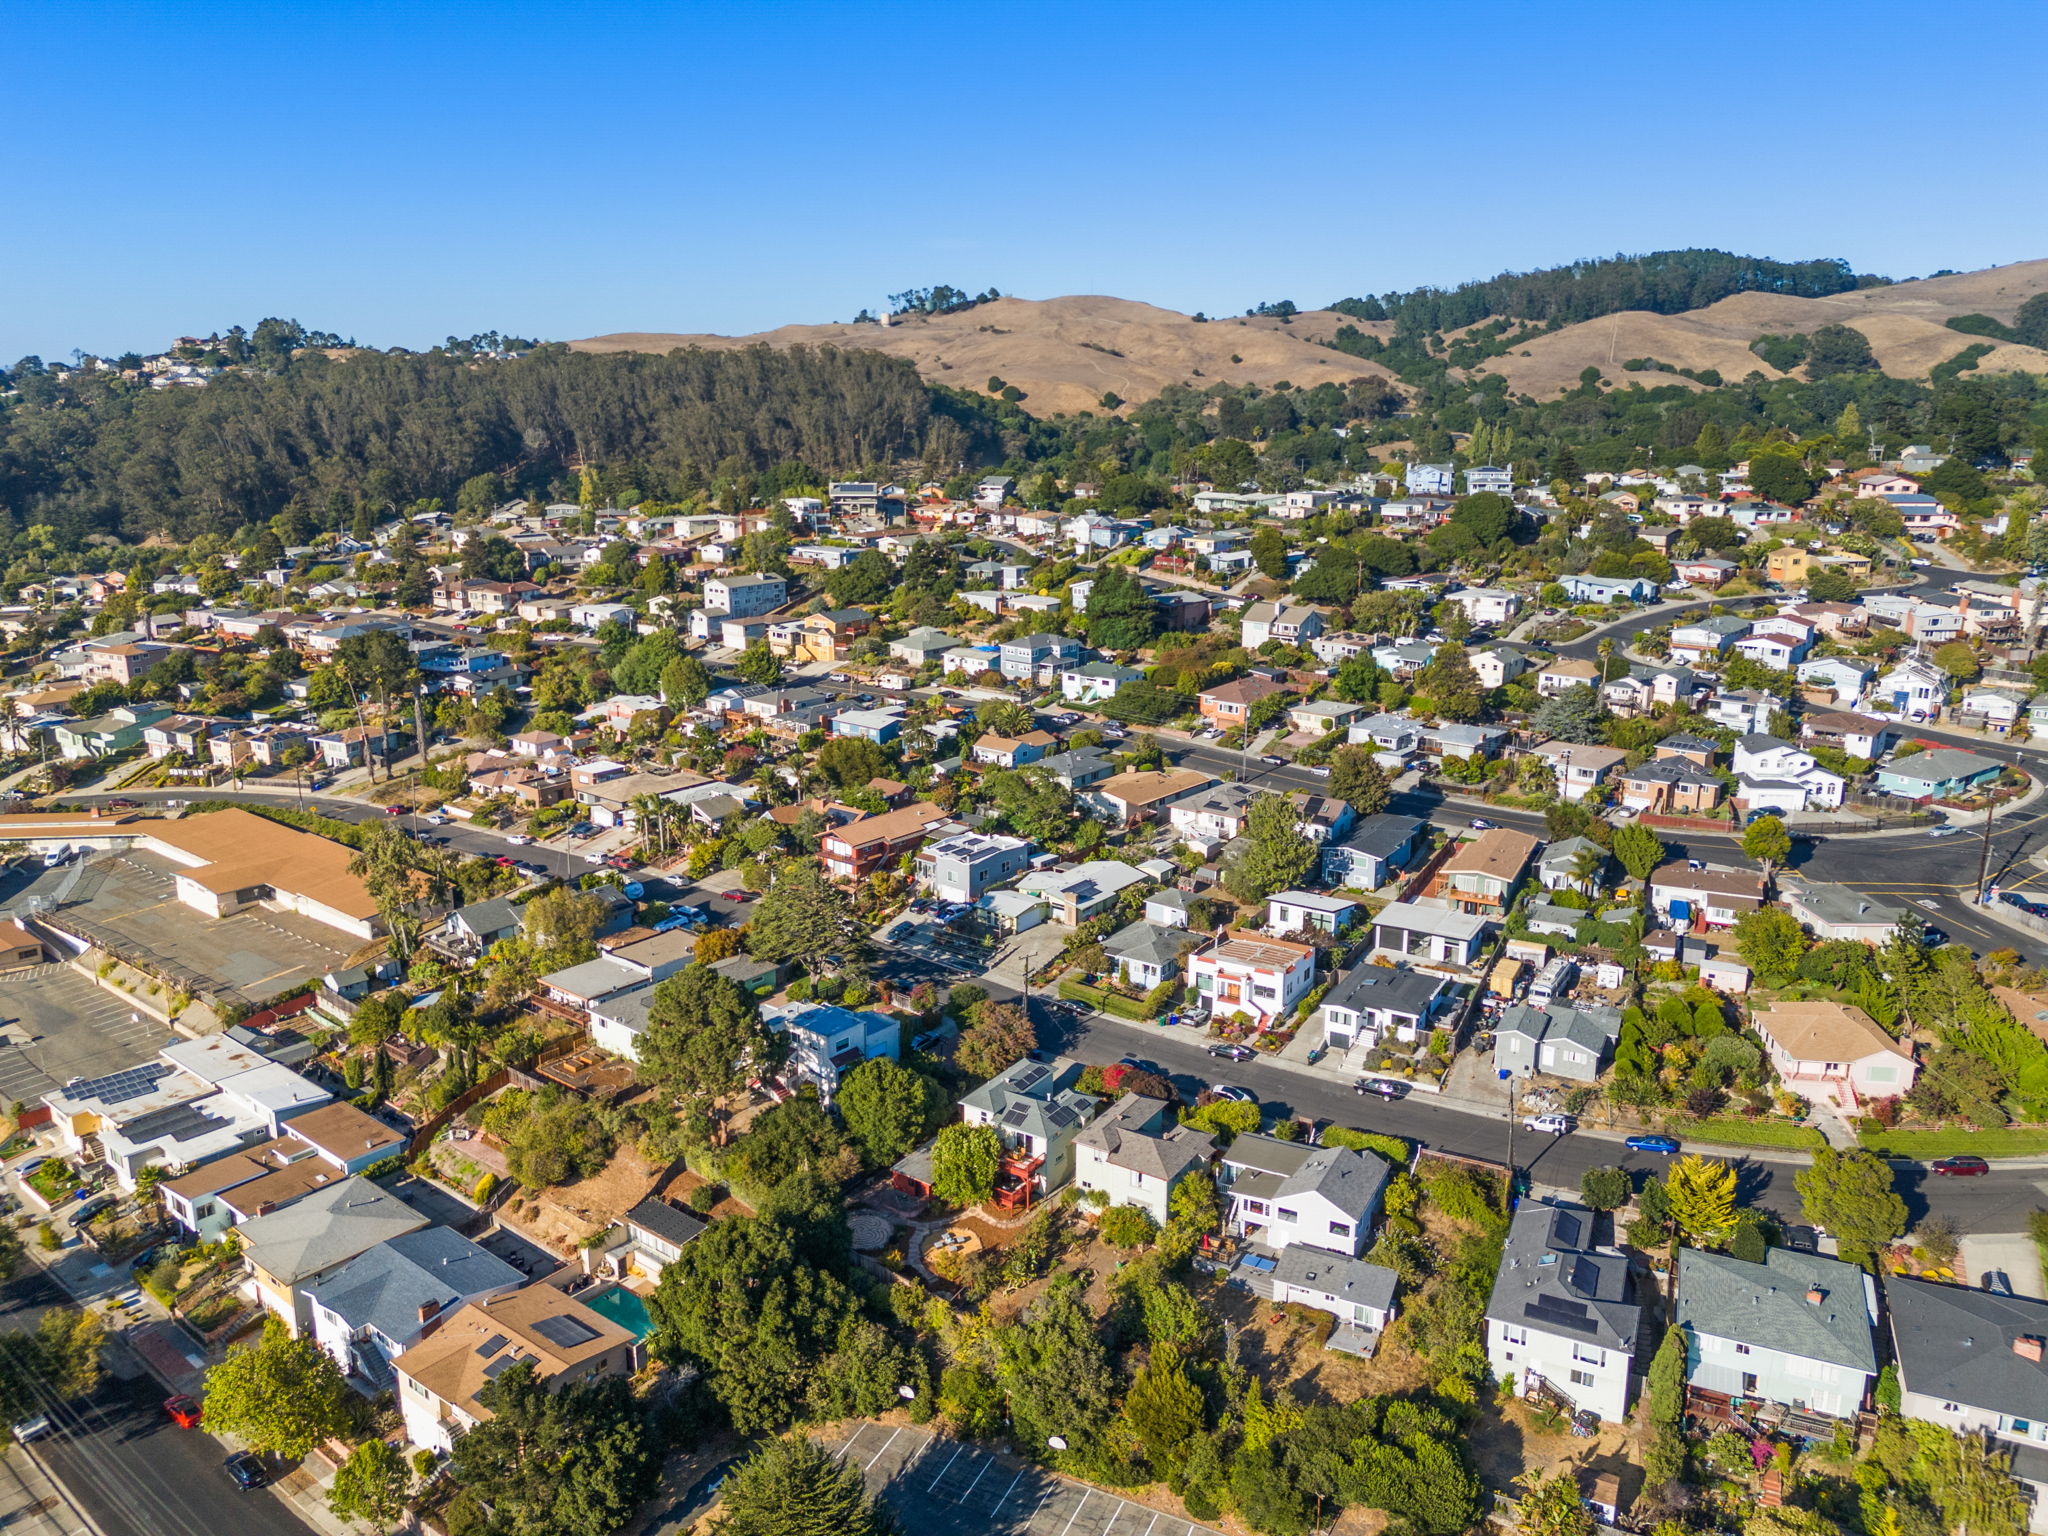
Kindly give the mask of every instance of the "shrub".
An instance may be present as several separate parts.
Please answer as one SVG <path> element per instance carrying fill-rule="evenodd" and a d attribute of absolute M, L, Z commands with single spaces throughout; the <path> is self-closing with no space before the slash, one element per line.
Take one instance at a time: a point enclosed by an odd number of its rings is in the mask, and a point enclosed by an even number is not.
<path fill-rule="evenodd" d="M 486 1172 L 477 1181 L 473 1190 L 473 1198 L 478 1205 L 486 1205 L 497 1189 L 500 1181 L 495 1173 Z"/>
<path fill-rule="evenodd" d="M 1322 1145 L 1379 1153 L 1397 1168 L 1406 1168 L 1412 1155 L 1412 1148 L 1408 1142 L 1394 1136 L 1342 1127 L 1334 1127 L 1324 1131 Z"/>
<path fill-rule="evenodd" d="M 1119 1205 L 1104 1212 L 1099 1221 L 1099 1230 L 1104 1240 L 1119 1248 L 1135 1248 L 1149 1241 L 1156 1235 L 1158 1228 L 1149 1212 L 1135 1205 Z"/>
<path fill-rule="evenodd" d="M 690 1210 L 703 1216 L 713 1210 L 723 1197 L 724 1191 L 721 1186 L 710 1183 L 703 1183 L 693 1189 L 686 1198 Z"/>

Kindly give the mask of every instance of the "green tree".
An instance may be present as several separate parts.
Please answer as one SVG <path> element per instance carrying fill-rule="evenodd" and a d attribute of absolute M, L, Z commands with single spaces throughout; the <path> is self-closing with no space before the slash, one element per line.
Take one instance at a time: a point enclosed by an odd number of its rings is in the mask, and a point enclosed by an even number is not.
<path fill-rule="evenodd" d="M 682 655 L 667 663 L 660 675 L 659 688 L 664 701 L 675 707 L 694 709 L 702 704 L 711 690 L 712 677 L 701 661 L 695 655 Z"/>
<path fill-rule="evenodd" d="M 1590 1209 L 1597 1211 L 1613 1211 L 1626 1205 L 1630 1201 L 1632 1191 L 1630 1178 L 1626 1170 L 1612 1165 L 1591 1167 L 1581 1176 L 1581 1201 Z"/>
<path fill-rule="evenodd" d="M 1672 1327 L 1666 1329 L 1647 1375 L 1646 1411 L 1650 1422 L 1656 1426 L 1675 1430 L 1681 1427 L 1684 1402 L 1687 1350 L 1686 1337 L 1684 1329 Z"/>
<path fill-rule="evenodd" d="M 1567 1468 L 1548 1475 L 1537 1469 L 1529 1469 L 1515 1480 L 1520 1493 L 1516 1501 L 1516 1527 L 1521 1536 L 1594 1536 L 1596 1524 L 1582 1497 L 1574 1472 Z"/>
<path fill-rule="evenodd" d="M 717 1138 L 722 1134 L 725 1099 L 742 1091 L 752 1076 L 777 1064 L 781 1039 L 771 1036 L 761 1022 L 757 1000 L 737 983 L 702 964 L 693 964 L 658 984 L 649 998 L 647 1027 L 640 1040 L 640 1072 L 674 1093 L 694 1127 Z"/>
<path fill-rule="evenodd" d="M 845 893 L 832 883 L 815 860 L 784 860 L 776 869 L 772 883 L 756 907 L 748 933 L 750 952 L 763 959 L 796 960 L 814 977 L 832 968 L 856 964 L 868 949 L 868 927 L 859 919 Z"/>
<path fill-rule="evenodd" d="M 403 1454 L 384 1439 L 375 1438 L 358 1445 L 337 1471 L 326 1497 L 330 1511 L 343 1521 L 359 1521 L 379 1536 L 389 1531 L 403 1519 L 413 1476 Z"/>
<path fill-rule="evenodd" d="M 714 1536 L 887 1536 L 893 1526 L 884 1508 L 868 1496 L 859 1464 L 833 1455 L 805 1435 L 765 1439 L 722 1489 L 723 1514 L 712 1526 Z"/>
<path fill-rule="evenodd" d="M 1737 920 L 1734 929 L 1737 951 L 1760 979 L 1773 983 L 1781 983 L 1794 977 L 1806 948 L 1806 938 L 1797 920 L 1782 907 L 1771 906 L 1744 913 Z"/>
<path fill-rule="evenodd" d="M 1099 571 L 1087 597 L 1085 613 L 1089 643 L 1099 649 L 1121 651 L 1135 650 L 1149 643 L 1157 632 L 1159 609 L 1133 572 L 1122 566 L 1106 566 Z"/>
<path fill-rule="evenodd" d="M 1783 452 L 1755 452 L 1750 457 L 1749 484 L 1758 495 L 1783 503 L 1799 505 L 1812 495 L 1816 482 L 1795 451 L 1787 444 Z"/>
<path fill-rule="evenodd" d="M 1807 377 L 1817 381 L 1841 372 L 1877 372 L 1877 363 L 1867 338 L 1859 331 L 1843 324 L 1830 324 L 1819 327 L 1807 335 Z"/>
<path fill-rule="evenodd" d="M 1288 543 L 1279 528 L 1270 524 L 1263 524 L 1252 534 L 1249 549 L 1254 564 L 1261 574 L 1273 580 L 1284 580 L 1288 572 Z"/>
<path fill-rule="evenodd" d="M 2028 1495 L 2012 1475 L 2011 1451 L 1996 1446 L 1982 1433 L 1937 1432 L 1916 1436 L 1920 1449 L 1918 1468 L 1947 1529 L 1975 1536 L 2022 1536 L 2030 1524 Z"/>
<path fill-rule="evenodd" d="M 618 1375 L 578 1381 L 553 1390 L 523 1361 L 484 1385 L 477 1399 L 491 1414 L 456 1438 L 449 1466 L 450 1480 L 491 1509 L 489 1529 L 529 1536 L 608 1536 L 623 1526 L 635 1507 L 651 1492 L 659 1472 L 660 1444 L 645 1424 L 628 1382 Z"/>
<path fill-rule="evenodd" d="M 1439 646 L 1430 663 L 1419 672 L 1416 679 L 1417 690 L 1428 698 L 1442 717 L 1457 722 L 1470 722 L 1478 718 L 1485 691 L 1462 645 L 1448 642 Z"/>
<path fill-rule="evenodd" d="M 206 1374 L 205 1404 L 208 1428 L 214 1433 L 235 1435 L 255 1451 L 294 1459 L 303 1457 L 322 1441 L 344 1435 L 352 1423 L 356 1398 L 331 1356 L 312 1337 L 293 1338 L 281 1320 L 271 1316 L 257 1342 L 235 1348 Z"/>
<path fill-rule="evenodd" d="M 1577 684 L 1565 689 L 1542 703 L 1532 718 L 1532 728 L 1556 740 L 1584 744 L 1599 742 L 1603 737 L 1607 714 L 1595 690 L 1588 684 Z"/>
<path fill-rule="evenodd" d="M 893 1164 L 916 1145 L 950 1104 L 943 1090 L 932 1080 L 883 1056 L 861 1062 L 842 1078 L 834 1101 L 843 1121 L 871 1168 Z"/>
<path fill-rule="evenodd" d="M 1878 1250 L 1905 1232 L 1907 1217 L 1905 1203 L 1895 1191 L 1892 1170 L 1870 1152 L 1821 1148 L 1815 1152 L 1813 1165 L 1795 1172 L 1795 1186 L 1801 1197 L 1803 1215 L 1808 1222 L 1827 1229 L 1837 1240 L 1843 1258 L 1871 1269 Z"/>
<path fill-rule="evenodd" d="M 1223 874 L 1225 887 L 1241 901 L 1260 902 L 1277 892 L 1297 887 L 1316 863 L 1316 845 L 1299 830 L 1296 808 L 1285 796 L 1267 794 L 1255 798 L 1246 816 L 1246 843 Z"/>
<path fill-rule="evenodd" d="M 1330 786 L 1333 795 L 1349 804 L 1360 817 L 1369 816 L 1384 811 L 1391 797 L 1391 785 L 1386 774 L 1376 761 L 1371 747 L 1360 745 L 1340 747 L 1333 756 Z"/>
<path fill-rule="evenodd" d="M 1134 1380 L 1125 1402 L 1124 1415 L 1144 1449 L 1146 1458 L 1162 1476 L 1169 1476 L 1180 1460 L 1189 1441 L 1204 1428 L 1205 1416 L 1202 1392 L 1189 1378 L 1176 1347 L 1167 1343 L 1154 1348 L 1146 1365 Z"/>
<path fill-rule="evenodd" d="M 956 1123 L 941 1128 L 932 1146 L 933 1194 L 944 1203 L 962 1208 L 978 1205 L 992 1196 L 1002 1155 L 1001 1139 L 993 1126 Z"/>
<path fill-rule="evenodd" d="M 1085 1282 L 1069 1272 L 1058 1277 L 1020 1319 L 997 1333 L 998 1375 L 1009 1402 L 1017 1445 L 1043 1457 L 1049 1436 L 1062 1436 L 1071 1449 L 1055 1459 L 1086 1461 L 1108 1431 L 1115 1412 L 1116 1380 L 1095 1319 L 1084 1300 Z"/>
<path fill-rule="evenodd" d="M 761 640 L 747 645 L 733 664 L 734 670 L 744 681 L 763 686 L 773 686 L 781 681 L 783 673 L 782 661 Z"/>
<path fill-rule="evenodd" d="M 858 736 L 838 736 L 830 739 L 819 748 L 814 759 L 815 767 L 842 792 L 863 788 L 875 778 L 885 776 L 890 766 L 886 752 L 878 743 Z"/>
<path fill-rule="evenodd" d="M 1610 852 L 1633 880 L 1644 881 L 1664 862 L 1666 855 L 1665 845 L 1652 829 L 1638 824 L 1628 824 L 1614 830 Z"/>
<path fill-rule="evenodd" d="M 1678 1160 L 1669 1171 L 1665 1183 L 1672 1221 L 1683 1238 L 1697 1246 L 1718 1247 L 1727 1240 L 1735 1225 L 1736 1170 L 1731 1166 L 1693 1153 Z"/>
<path fill-rule="evenodd" d="M 1791 838 L 1782 817 L 1774 816 L 1759 816 L 1744 831 L 1741 844 L 1743 855 L 1762 864 L 1764 880 L 1768 883 L 1774 867 L 1784 862 L 1791 850 Z"/>
<path fill-rule="evenodd" d="M 1122 1204 L 1104 1211 L 1098 1223 L 1098 1231 L 1104 1241 L 1117 1248 L 1135 1248 L 1149 1242 L 1158 1234 L 1159 1228 L 1147 1210 L 1138 1205 Z"/>
<path fill-rule="evenodd" d="M 955 1065 L 977 1077 L 991 1077 L 1013 1064 L 1037 1045 L 1036 1031 L 1021 1006 L 1013 1003 L 996 1004 L 992 1003 L 975 1010 L 972 1020 L 963 1031 L 954 1051 Z"/>
<path fill-rule="evenodd" d="M 1932 658 L 1936 665 L 1950 676 L 1960 682 L 1972 681 L 1981 674 L 1981 665 L 1975 651 L 1963 641 L 1953 641 L 1936 647 Z"/>

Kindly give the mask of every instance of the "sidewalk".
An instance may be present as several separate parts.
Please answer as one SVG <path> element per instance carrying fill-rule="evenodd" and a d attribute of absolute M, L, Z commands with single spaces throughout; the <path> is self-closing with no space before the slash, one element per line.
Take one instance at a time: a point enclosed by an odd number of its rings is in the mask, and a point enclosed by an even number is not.
<path fill-rule="evenodd" d="M 75 1501 L 69 1491 L 50 1474 L 31 1445 L 12 1445 L 0 1459 L 0 1524 L 12 1536 L 103 1536 L 99 1527 Z"/>

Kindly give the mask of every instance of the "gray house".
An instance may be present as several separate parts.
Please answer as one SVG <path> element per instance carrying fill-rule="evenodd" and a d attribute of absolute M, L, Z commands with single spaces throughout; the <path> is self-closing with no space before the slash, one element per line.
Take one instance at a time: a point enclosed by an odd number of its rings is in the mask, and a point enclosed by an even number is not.
<path fill-rule="evenodd" d="M 1581 1206 L 1524 1202 L 1513 1218 L 1485 1315 L 1488 1360 L 1495 1377 L 1525 1395 L 1540 1381 L 1562 1393 L 1578 1408 L 1617 1422 L 1624 1418 L 1633 1391 L 1635 1353 L 1642 1326 L 1642 1309 L 1629 1274 L 1629 1260 L 1601 1236 L 1602 1219 Z"/>
<path fill-rule="evenodd" d="M 1418 818 L 1380 813 L 1361 818 L 1340 841 L 1325 842 L 1321 851 L 1321 878 L 1326 885 L 1361 890 L 1376 890 L 1396 872 L 1406 867 L 1416 852 L 1426 824 Z"/>
<path fill-rule="evenodd" d="M 1927 1420 L 1957 1432 L 1982 1432 L 1993 1447 L 2012 1455 L 2012 1473 L 2031 1489 L 2033 1510 L 2030 1530 L 2048 1529 L 2048 1345 L 2048 1301 L 2021 1297 L 2001 1297 L 1976 1289 L 1896 1277 L 1885 1282 L 1885 1298 L 1901 1392 L 1901 1412 L 1908 1418 Z"/>
<path fill-rule="evenodd" d="M 1299 1244 L 1352 1258 L 1361 1253 L 1377 1217 L 1393 1168 L 1377 1154 L 1282 1141 L 1258 1132 L 1238 1136 L 1223 1153 L 1219 1165 L 1219 1185 L 1224 1200 L 1226 1230 L 1278 1252 Z"/>
<path fill-rule="evenodd" d="M 1141 920 L 1127 925 L 1102 941 L 1103 948 L 1119 978 L 1128 984 L 1149 991 L 1167 978 L 1181 975 L 1181 957 L 1184 951 L 1200 947 L 1205 941 L 1203 936 L 1188 932 L 1185 928 Z"/>
<path fill-rule="evenodd" d="M 1675 1325 L 1686 1333 L 1688 1385 L 1692 1392 L 1714 1399 L 1757 1399 L 1836 1419 L 1851 1418 L 1864 1407 L 1878 1369 L 1873 1341 L 1877 1312 L 1876 1283 L 1859 1268 L 1835 1259 L 1773 1246 L 1762 1264 L 1689 1248 L 1680 1250 Z"/>
<path fill-rule="evenodd" d="M 1596 1081 L 1609 1049 L 1620 1033 L 1620 1016 L 1618 1010 L 1597 1006 L 1581 1010 L 1556 1003 L 1542 1008 L 1519 1004 L 1504 1011 L 1495 1034 L 1495 1067 L 1523 1077 L 1539 1073 L 1585 1082 Z"/>
<path fill-rule="evenodd" d="M 305 1290 L 315 1338 L 343 1371 L 383 1391 L 394 1386 L 389 1364 L 441 1321 L 471 1301 L 485 1300 L 526 1285 L 530 1277 L 448 1227 L 427 1227 L 398 1236 L 370 1248 Z"/>
<path fill-rule="evenodd" d="M 983 894 L 1021 874 L 1029 865 L 1033 845 L 1024 838 L 970 832 L 958 834 L 924 846 L 915 853 L 915 876 L 918 886 L 943 900 L 962 903 L 977 902 Z"/>
<path fill-rule="evenodd" d="M 520 911 L 507 898 L 497 897 L 450 912 L 440 937 L 448 949 L 472 955 L 481 954 L 503 939 L 519 936 L 521 929 Z"/>

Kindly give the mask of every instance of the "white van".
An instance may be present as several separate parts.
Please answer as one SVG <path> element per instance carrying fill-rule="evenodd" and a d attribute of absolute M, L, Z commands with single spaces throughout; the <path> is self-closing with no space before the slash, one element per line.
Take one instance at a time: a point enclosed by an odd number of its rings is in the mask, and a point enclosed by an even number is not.
<path fill-rule="evenodd" d="M 1560 1113 L 1549 1113 L 1528 1118 L 1523 1123 L 1524 1130 L 1558 1136 L 1571 1132 L 1575 1127 L 1575 1121 L 1572 1116 Z"/>

